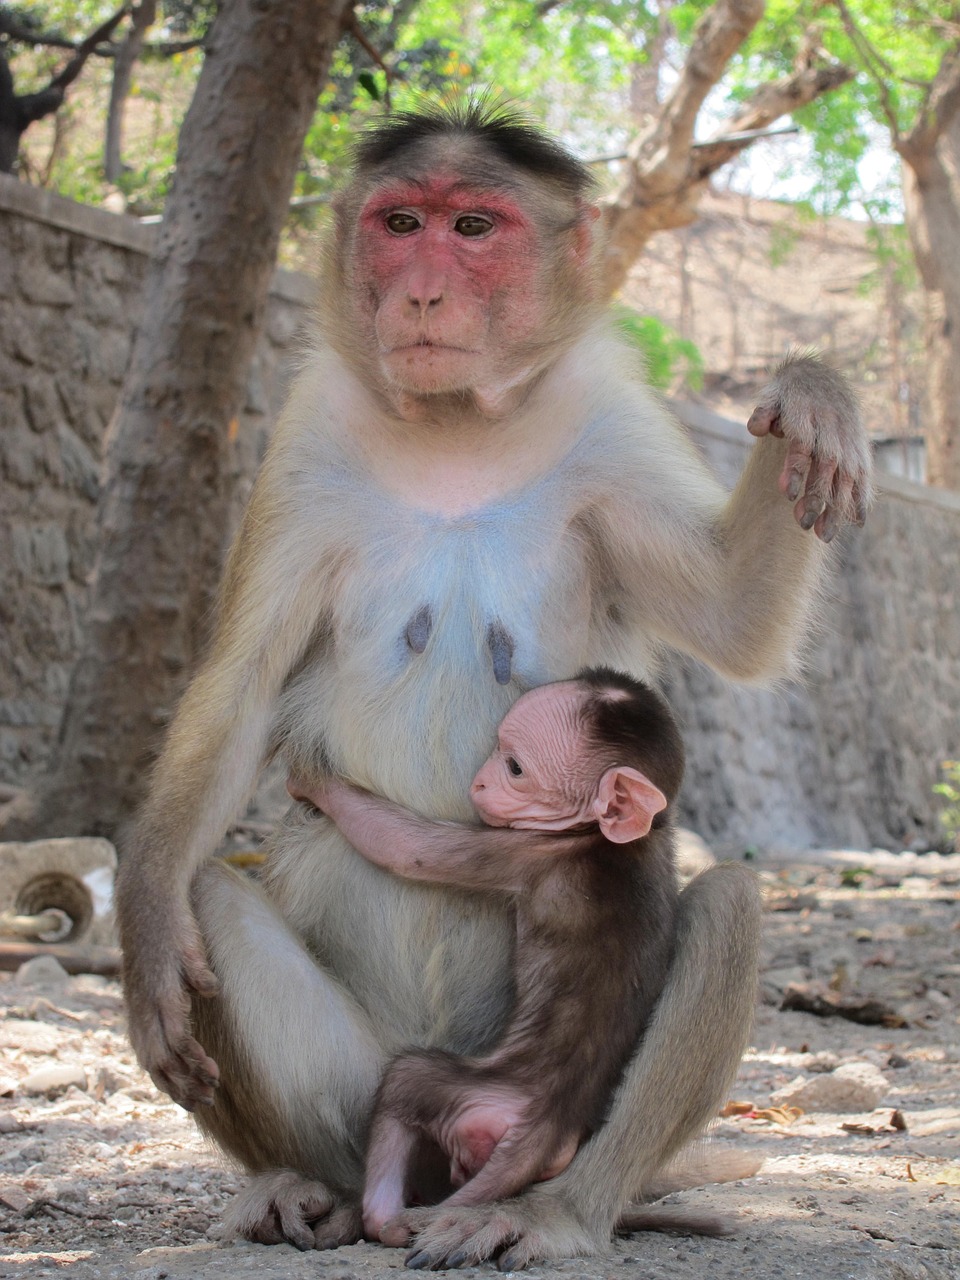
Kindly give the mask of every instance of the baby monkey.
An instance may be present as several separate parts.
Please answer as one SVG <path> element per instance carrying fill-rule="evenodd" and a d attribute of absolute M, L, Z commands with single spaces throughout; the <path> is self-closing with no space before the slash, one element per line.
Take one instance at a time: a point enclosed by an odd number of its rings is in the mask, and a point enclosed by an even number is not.
<path fill-rule="evenodd" d="M 419 1143 L 432 1140 L 448 1158 L 454 1191 L 445 1204 L 475 1205 L 500 1200 L 563 1170 L 584 1140 L 603 1122 L 610 1099 L 663 987 L 672 951 L 678 894 L 668 813 L 684 773 L 682 740 L 669 708 L 656 692 L 630 677 L 608 669 L 589 669 L 572 680 L 539 687 L 521 696 L 499 725 L 497 746 L 471 784 L 471 799 L 485 827 L 431 821 L 333 778 L 314 789 L 291 784 L 291 792 L 326 812 L 356 850 L 375 864 L 405 878 L 509 896 L 516 902 L 515 1003 L 508 1024 L 489 1053 L 464 1057 L 440 1049 L 406 1050 L 389 1064 L 377 1096 L 368 1153 L 362 1217 L 367 1238 L 380 1239 L 384 1225 L 408 1204 L 410 1172 Z"/>

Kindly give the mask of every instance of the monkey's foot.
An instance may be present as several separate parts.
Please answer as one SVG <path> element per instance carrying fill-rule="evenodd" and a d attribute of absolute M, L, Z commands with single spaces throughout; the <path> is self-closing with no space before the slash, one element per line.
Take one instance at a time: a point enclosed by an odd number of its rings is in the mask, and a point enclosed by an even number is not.
<path fill-rule="evenodd" d="M 255 1176 L 228 1207 L 224 1220 L 224 1239 L 239 1237 L 263 1244 L 289 1243 L 302 1250 L 334 1248 L 341 1244 L 354 1243 L 361 1238 L 362 1223 L 359 1203 L 338 1202 L 322 1183 L 309 1180 L 292 1171 L 283 1170 Z"/>
<path fill-rule="evenodd" d="M 602 1252 L 609 1241 L 597 1239 L 578 1219 L 573 1206 L 557 1193 L 543 1194 L 536 1188 L 515 1199 L 479 1207 L 443 1206 L 407 1210 L 384 1225 L 380 1240 L 389 1245 L 403 1245 L 415 1236 L 406 1264 L 409 1268 L 435 1270 L 471 1266 L 493 1258 L 501 1271 L 519 1270 L 531 1263 Z"/>

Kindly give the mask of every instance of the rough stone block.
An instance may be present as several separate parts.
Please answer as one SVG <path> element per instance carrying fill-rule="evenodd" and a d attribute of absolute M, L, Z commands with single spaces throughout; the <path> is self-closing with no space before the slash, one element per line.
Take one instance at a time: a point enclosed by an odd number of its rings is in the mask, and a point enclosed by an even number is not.
<path fill-rule="evenodd" d="M 49 955 L 39 955 L 22 964 L 16 972 L 16 982 L 20 987 L 49 988 L 64 986 L 69 980 L 69 975 L 56 958 Z"/>
<path fill-rule="evenodd" d="M 13 530 L 14 563 L 19 572 L 29 581 L 45 586 L 62 585 L 69 578 L 69 553 L 63 528 L 55 523 L 17 525 Z"/>
<path fill-rule="evenodd" d="M 23 1092 L 30 1095 L 44 1095 L 52 1097 L 64 1092 L 72 1086 L 85 1091 L 87 1087 L 87 1078 L 84 1069 L 78 1065 L 56 1064 L 41 1067 L 24 1078 L 20 1087 Z"/>
<path fill-rule="evenodd" d="M 67 426 L 61 422 L 56 429 L 63 465 L 64 477 L 67 483 L 94 503 L 99 495 L 99 462 L 81 439 Z"/>
<path fill-rule="evenodd" d="M 62 417 L 62 409 L 53 377 L 37 372 L 25 385 L 25 408 L 27 421 L 35 432 L 42 433 L 55 427 Z"/>
<path fill-rule="evenodd" d="M 27 301 L 48 306 L 63 307 L 72 306 L 75 300 L 75 291 L 67 273 L 51 269 L 47 263 L 28 258 L 19 265 L 17 280 L 21 294 Z"/>
<path fill-rule="evenodd" d="M 771 1093 L 771 1101 L 777 1106 L 796 1106 L 807 1112 L 854 1113 L 871 1111 L 880 1105 L 889 1088 L 888 1082 L 876 1066 L 867 1062 L 849 1062 L 826 1074 L 819 1074 L 810 1079 L 800 1076 L 782 1088 Z"/>

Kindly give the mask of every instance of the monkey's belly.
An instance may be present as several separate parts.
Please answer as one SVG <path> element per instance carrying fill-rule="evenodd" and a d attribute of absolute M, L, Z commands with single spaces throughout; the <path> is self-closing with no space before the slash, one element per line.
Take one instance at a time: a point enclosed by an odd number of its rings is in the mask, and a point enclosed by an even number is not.
<path fill-rule="evenodd" d="M 406 882 L 375 867 L 354 851 L 325 817 L 309 817 L 298 805 L 289 813 L 274 837 L 263 882 L 266 890 L 325 970 L 349 990 L 370 1016 L 386 1049 L 392 1052 L 411 1045 L 443 1047 L 462 1054 L 482 1051 L 498 1035 L 512 1000 L 512 950 L 515 928 L 513 913 L 489 898 Z"/>
<path fill-rule="evenodd" d="M 278 738 L 297 762 L 320 760 L 360 785 L 434 818 L 472 820 L 468 784 L 495 741 L 496 726 L 525 688 L 573 675 L 583 664 L 616 660 L 592 624 L 589 567 L 583 541 L 571 533 L 572 512 L 534 487 L 527 496 L 458 521 L 424 517 L 399 507 L 383 510 L 368 541 L 357 547 L 325 640 L 285 690 L 278 719 Z M 280 908 L 321 961 L 349 988 L 380 1026 L 389 1042 L 440 1045 L 458 1052 L 477 1051 L 495 1035 L 509 1000 L 509 959 L 513 923 L 490 900 L 401 882 L 364 862 L 323 819 L 294 819 L 278 834 L 267 883 Z"/>

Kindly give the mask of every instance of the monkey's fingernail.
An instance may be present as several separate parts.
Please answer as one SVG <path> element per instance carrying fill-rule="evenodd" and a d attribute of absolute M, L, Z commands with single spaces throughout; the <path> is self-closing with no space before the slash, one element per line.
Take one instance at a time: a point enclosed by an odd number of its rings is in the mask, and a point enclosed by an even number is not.
<path fill-rule="evenodd" d="M 466 1251 L 460 1250 L 449 1256 L 446 1263 L 447 1267 L 453 1269 L 463 1266 L 470 1256 Z"/>
<path fill-rule="evenodd" d="M 801 489 L 801 477 L 793 473 L 788 482 L 786 493 L 787 498 L 792 501 L 798 499 Z"/>
<path fill-rule="evenodd" d="M 814 524 L 817 518 L 818 512 L 812 511 L 805 511 L 800 518 L 799 523 L 802 529 L 809 530 Z"/>
<path fill-rule="evenodd" d="M 428 1269 L 432 1264 L 432 1259 L 430 1254 L 426 1251 L 418 1251 L 408 1256 L 405 1263 L 406 1267 L 410 1269 Z"/>

